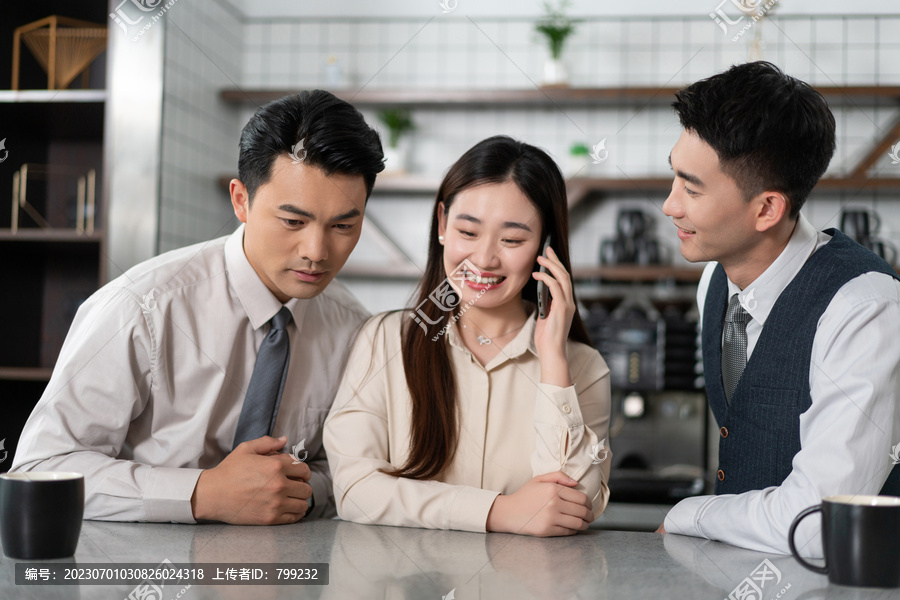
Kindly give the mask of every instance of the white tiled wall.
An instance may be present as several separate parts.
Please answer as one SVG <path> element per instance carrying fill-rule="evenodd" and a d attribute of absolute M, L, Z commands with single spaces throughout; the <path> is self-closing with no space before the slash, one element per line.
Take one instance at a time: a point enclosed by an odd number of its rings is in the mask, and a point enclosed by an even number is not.
<path fill-rule="evenodd" d="M 448 16 L 416 19 L 315 19 L 243 20 L 210 0 L 202 13 L 181 3 L 167 34 L 163 200 L 161 249 L 212 236 L 226 223 L 230 208 L 214 180 L 218 174 L 235 172 L 239 131 L 254 109 L 233 110 L 221 103 L 217 92 L 223 87 L 290 89 L 485 88 L 532 88 L 540 83 L 547 49 L 528 20 L 473 19 Z M 684 18 L 594 19 L 581 22 L 564 50 L 571 86 L 681 86 L 748 59 L 750 34 L 760 33 L 763 56 L 797 77 L 818 85 L 865 84 L 900 85 L 900 17 L 778 17 L 758 23 L 738 42 L 731 42 L 705 14 Z M 604 164 L 592 166 L 591 175 L 615 177 L 667 176 L 667 156 L 681 129 L 668 107 L 636 105 L 602 108 L 414 110 L 417 132 L 409 139 L 411 172 L 438 179 L 462 152 L 488 135 L 507 134 L 544 148 L 567 170 L 569 147 L 576 142 L 592 144 L 606 138 L 610 156 Z M 640 206 L 656 217 L 658 235 L 672 244 L 673 261 L 681 261 L 661 209 L 664 192 L 651 197 L 617 196 L 579 208 L 572 229 L 573 264 L 596 265 L 600 239 L 612 235 L 619 205 Z M 840 143 L 828 174 L 845 175 L 897 116 L 896 108 L 848 102 L 834 106 Z M 413 262 L 422 265 L 432 198 L 393 198 L 377 195 L 370 200 L 368 213 L 386 228 Z M 835 226 L 842 205 L 870 206 L 883 215 L 883 237 L 900 245 L 900 201 L 892 193 L 865 190 L 816 196 L 807 205 L 805 212 L 817 227 Z M 345 280 L 373 311 L 397 307 L 407 300 L 412 284 Z M 364 239 L 350 261 L 372 260 L 379 250 Z M 900 176 L 900 168 L 885 156 L 874 168 L 882 175 Z M 337 82 L 326 71 L 328 57 L 337 57 Z M 366 120 L 381 129 L 374 111 L 365 110 Z"/>
<path fill-rule="evenodd" d="M 217 2 L 179 2 L 167 13 L 164 73 L 161 190 L 159 229 L 159 252 L 230 233 L 236 225 L 228 195 L 219 188 L 217 180 L 220 175 L 236 171 L 240 128 L 239 110 L 219 100 L 220 89 L 235 85 L 241 78 L 242 23 L 232 11 Z"/>

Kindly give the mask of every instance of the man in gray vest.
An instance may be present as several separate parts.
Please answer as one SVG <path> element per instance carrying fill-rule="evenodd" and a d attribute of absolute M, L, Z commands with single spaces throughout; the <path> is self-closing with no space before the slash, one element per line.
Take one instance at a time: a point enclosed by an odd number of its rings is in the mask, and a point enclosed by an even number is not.
<path fill-rule="evenodd" d="M 676 226 L 682 255 L 691 262 L 708 261 L 698 289 L 705 379 L 710 406 L 720 429 L 715 495 L 687 498 L 671 509 L 659 531 L 707 538 L 766 552 L 789 553 L 786 534 L 795 515 L 830 494 L 900 494 L 900 467 L 894 468 L 890 448 L 900 441 L 900 410 L 896 404 L 900 381 L 900 286 L 896 272 L 884 260 L 835 229 L 816 231 L 800 211 L 808 195 L 826 170 L 835 148 L 835 120 L 823 97 L 807 84 L 785 74 L 768 62 L 742 64 L 679 91 L 673 105 L 684 130 L 668 157 L 676 178 L 663 210 Z M 797 541 L 803 555 L 821 556 L 820 526 L 809 519 L 798 528 Z"/>

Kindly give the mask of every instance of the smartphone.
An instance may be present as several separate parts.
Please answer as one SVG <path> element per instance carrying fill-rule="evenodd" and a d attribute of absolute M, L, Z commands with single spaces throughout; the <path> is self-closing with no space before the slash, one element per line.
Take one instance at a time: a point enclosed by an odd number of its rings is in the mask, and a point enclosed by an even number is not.
<path fill-rule="evenodd" d="M 549 312 L 550 302 L 550 295 L 549 288 L 543 283 L 545 282 L 539 280 L 537 284 L 538 314 L 540 319 L 544 319 Z M 541 252 L 541 256 L 547 257 L 547 250 L 550 245 L 551 238 L 548 235 L 544 242 Z M 544 273 L 548 273 L 548 269 L 544 266 L 540 265 L 539 272 Z"/>

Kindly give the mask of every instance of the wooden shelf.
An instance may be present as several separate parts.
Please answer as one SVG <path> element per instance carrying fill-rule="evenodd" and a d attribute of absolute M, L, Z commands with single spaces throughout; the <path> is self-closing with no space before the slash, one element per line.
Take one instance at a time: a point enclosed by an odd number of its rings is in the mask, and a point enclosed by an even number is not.
<path fill-rule="evenodd" d="M 0 367 L 0 380 L 38 381 L 49 381 L 52 372 L 52 368 L 27 367 Z"/>
<path fill-rule="evenodd" d="M 669 177 L 644 177 L 640 178 L 573 178 L 567 181 L 567 194 L 570 209 L 592 194 L 611 192 L 630 192 L 634 193 L 663 192 L 668 193 L 672 186 L 673 179 Z M 828 177 L 820 180 L 812 192 L 811 198 L 819 191 L 857 191 L 865 188 L 874 189 L 900 190 L 900 178 L 833 177 Z"/>
<path fill-rule="evenodd" d="M 613 88 L 542 88 L 520 89 L 394 89 L 332 90 L 335 95 L 361 108 L 396 106 L 440 108 L 470 108 L 499 107 L 545 108 L 581 106 L 590 107 L 620 105 L 627 103 L 664 105 L 669 104 L 680 87 L 617 87 Z M 874 104 L 887 100 L 900 105 L 900 86 L 823 86 L 815 88 L 832 103 Z M 221 91 L 221 98 L 230 104 L 261 105 L 299 91 L 301 89 L 249 89 L 229 88 Z"/>

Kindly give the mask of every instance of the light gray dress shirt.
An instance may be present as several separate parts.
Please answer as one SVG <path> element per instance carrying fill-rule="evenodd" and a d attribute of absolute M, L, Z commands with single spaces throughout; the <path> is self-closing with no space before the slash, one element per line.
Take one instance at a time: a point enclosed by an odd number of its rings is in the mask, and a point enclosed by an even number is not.
<path fill-rule="evenodd" d="M 801 450 L 794 456 L 791 473 L 781 485 L 735 495 L 701 496 L 681 500 L 668 514 L 664 523 L 666 531 L 716 540 L 764 552 L 789 553 L 787 534 L 793 518 L 805 508 L 820 503 L 824 496 L 839 494 L 877 495 L 892 468 L 891 446 L 900 442 L 900 408 L 897 403 L 900 378 L 900 282 L 883 273 L 866 273 L 853 279 L 840 288 L 820 318 L 813 343 L 809 377 L 812 405 L 800 417 Z M 816 231 L 802 214 L 783 253 L 753 282 L 743 290 L 728 280 L 729 295 L 739 293 L 739 301 L 752 318 L 747 327 L 749 360 L 768 316 L 777 299 L 812 254 L 830 241 L 831 236 Z M 819 519 L 805 519 L 796 532 L 797 548 L 805 556 L 822 557 Z M 706 265 L 697 294 L 701 318 L 710 278 L 717 262 Z"/>
<path fill-rule="evenodd" d="M 12 470 L 61 470 L 83 472 L 86 480 L 85 519 L 194 522 L 190 500 L 201 470 L 214 467 L 229 453 L 259 347 L 269 327 L 267 322 L 283 307 L 258 276 L 242 251 L 243 225 L 232 235 L 162 254 L 135 267 L 97 291 L 79 308 L 45 392 L 25 425 Z M 305 439 L 315 504 L 312 517 L 335 515 L 331 476 L 322 445 L 322 426 L 337 390 L 348 351 L 368 313 L 342 284 L 333 281 L 320 295 L 308 300 L 291 299 L 286 305 L 292 312 L 290 366 L 272 436 L 288 436 L 285 452 Z"/>

